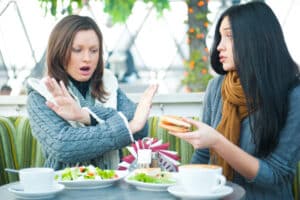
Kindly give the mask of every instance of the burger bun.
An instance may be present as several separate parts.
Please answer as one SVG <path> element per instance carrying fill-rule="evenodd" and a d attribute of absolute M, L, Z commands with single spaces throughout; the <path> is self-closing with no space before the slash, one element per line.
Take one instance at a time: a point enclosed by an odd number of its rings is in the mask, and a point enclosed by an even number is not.
<path fill-rule="evenodd" d="M 190 131 L 192 125 L 184 121 L 183 120 L 181 117 L 176 116 L 166 115 L 167 116 L 162 116 L 160 117 L 160 121 L 159 125 L 160 127 L 172 132 L 186 132 Z"/>

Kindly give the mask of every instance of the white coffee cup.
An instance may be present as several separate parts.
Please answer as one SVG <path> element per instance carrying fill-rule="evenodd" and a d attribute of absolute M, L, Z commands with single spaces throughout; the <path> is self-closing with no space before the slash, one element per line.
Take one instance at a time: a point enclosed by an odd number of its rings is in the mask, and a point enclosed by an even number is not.
<path fill-rule="evenodd" d="M 189 165 L 185 165 L 179 166 L 179 182 L 187 193 L 192 194 L 198 195 L 201 194 L 210 194 L 219 191 L 226 183 L 226 179 L 222 174 L 222 167 L 215 165 L 192 164 L 187 164 Z"/>
<path fill-rule="evenodd" d="M 55 182 L 54 179 L 55 173 L 54 175 L 54 170 L 51 168 L 24 168 L 19 171 L 19 177 L 21 186 L 24 188 L 24 192 L 33 193 L 38 193 L 50 191 L 52 190 Z"/>

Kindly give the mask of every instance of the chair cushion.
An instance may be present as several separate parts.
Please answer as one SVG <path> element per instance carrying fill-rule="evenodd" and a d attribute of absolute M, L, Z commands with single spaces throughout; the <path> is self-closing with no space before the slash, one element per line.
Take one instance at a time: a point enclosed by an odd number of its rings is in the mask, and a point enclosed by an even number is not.
<path fill-rule="evenodd" d="M 0 185 L 10 182 L 18 180 L 18 178 L 17 174 L 4 172 L 5 167 L 6 168 L 18 169 L 19 167 L 17 160 L 17 158 L 15 140 L 16 131 L 13 122 L 11 118 L 1 117 L 0 118 Z"/>
<path fill-rule="evenodd" d="M 15 124 L 16 132 L 16 139 L 15 137 L 17 147 L 17 151 L 18 163 L 20 168 L 37 167 L 42 167 L 44 163 L 44 159 L 40 145 L 37 141 L 32 135 L 30 124 L 28 118 L 23 116 L 18 116 L 20 117 L 17 117 L 14 123 Z"/>
<path fill-rule="evenodd" d="M 294 180 L 293 188 L 294 198 L 296 200 L 300 200 L 300 163 L 299 161 L 296 169 L 296 174 Z"/>
<path fill-rule="evenodd" d="M 8 173 L 3 170 L 6 168 L 18 169 L 32 167 L 40 167 L 44 165 L 44 160 L 40 146 L 32 135 L 30 126 L 28 118 L 23 116 L 16 117 L 0 117 L 0 185 L 19 180 L 18 179 L 18 174 Z"/>

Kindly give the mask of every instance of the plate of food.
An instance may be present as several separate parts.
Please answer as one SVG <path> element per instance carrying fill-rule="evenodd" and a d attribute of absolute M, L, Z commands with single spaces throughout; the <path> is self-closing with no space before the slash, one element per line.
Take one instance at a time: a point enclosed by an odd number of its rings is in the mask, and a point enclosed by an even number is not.
<path fill-rule="evenodd" d="M 88 189 L 103 188 L 108 187 L 112 185 L 116 182 L 122 179 L 127 175 L 128 175 L 128 171 L 112 170 L 104 170 L 90 165 L 88 166 L 84 166 L 68 168 L 58 171 L 56 171 L 55 180 L 59 183 L 63 184 L 66 188 L 67 189 Z"/>
<path fill-rule="evenodd" d="M 155 191 L 166 191 L 169 186 L 175 185 L 177 181 L 176 177 L 177 173 L 166 172 L 161 170 L 160 168 L 147 168 L 143 169 L 138 169 L 134 171 L 125 178 L 125 182 L 136 187 L 136 188 L 140 190 Z"/>

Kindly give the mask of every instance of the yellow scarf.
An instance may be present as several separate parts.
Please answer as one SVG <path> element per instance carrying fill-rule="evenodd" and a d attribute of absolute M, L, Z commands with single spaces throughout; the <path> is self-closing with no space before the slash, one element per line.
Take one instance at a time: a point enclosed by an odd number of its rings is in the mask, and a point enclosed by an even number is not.
<path fill-rule="evenodd" d="M 226 137 L 230 141 L 234 144 L 238 145 L 240 137 L 241 122 L 248 114 L 245 95 L 242 87 L 240 83 L 240 80 L 236 71 L 232 71 L 227 73 L 223 82 L 221 91 L 223 102 L 222 118 L 216 129 L 218 131 Z M 233 176 L 233 170 L 229 164 L 220 156 L 215 152 L 211 150 L 211 161 L 214 163 L 219 165 L 223 167 L 223 173 L 228 180 L 232 180 Z"/>

